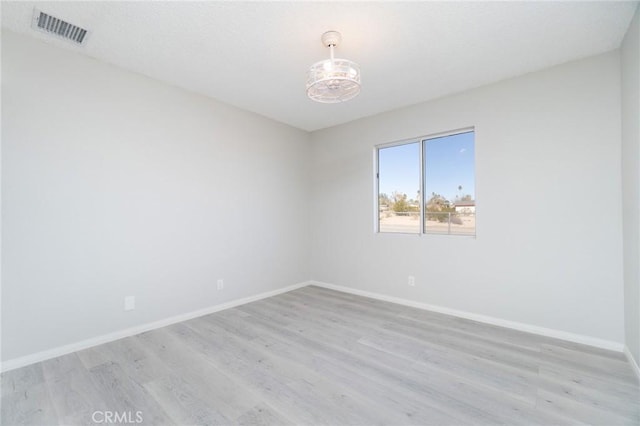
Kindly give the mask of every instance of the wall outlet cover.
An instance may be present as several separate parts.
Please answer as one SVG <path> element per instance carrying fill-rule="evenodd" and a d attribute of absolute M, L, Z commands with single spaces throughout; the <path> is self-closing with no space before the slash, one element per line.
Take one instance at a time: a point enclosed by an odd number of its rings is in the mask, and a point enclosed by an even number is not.
<path fill-rule="evenodd" d="M 135 296 L 126 296 L 124 300 L 124 310 L 127 311 L 134 310 L 135 308 Z"/>

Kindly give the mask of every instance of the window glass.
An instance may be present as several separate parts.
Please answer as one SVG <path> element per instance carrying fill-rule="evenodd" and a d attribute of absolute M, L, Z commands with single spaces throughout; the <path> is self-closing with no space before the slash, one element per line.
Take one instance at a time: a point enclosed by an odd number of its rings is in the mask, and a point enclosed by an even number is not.
<path fill-rule="evenodd" d="M 378 206 L 379 232 L 420 233 L 420 160 L 420 142 L 406 144 L 378 149 Z"/>
<path fill-rule="evenodd" d="M 475 172 L 474 131 L 423 140 L 425 198 L 424 219 L 425 233 L 475 235 Z"/>
<path fill-rule="evenodd" d="M 421 138 L 419 142 L 413 142 L 377 148 L 378 212 L 377 223 L 379 232 L 444 234 L 455 235 L 476 235 L 475 166 L 475 134 L 473 130 L 441 136 Z"/>

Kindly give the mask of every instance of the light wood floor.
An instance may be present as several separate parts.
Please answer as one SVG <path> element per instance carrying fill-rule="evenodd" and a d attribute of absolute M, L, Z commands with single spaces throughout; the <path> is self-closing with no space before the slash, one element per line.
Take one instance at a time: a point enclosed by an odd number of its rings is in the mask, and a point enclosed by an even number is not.
<path fill-rule="evenodd" d="M 640 389 L 624 355 L 315 287 L 306 288 L 15 370 L 2 374 L 2 424 L 92 424 L 92 413 L 106 411 L 128 414 L 133 421 L 138 410 L 148 425 L 179 424 L 429 425 L 499 424 L 508 425 L 554 425 L 577 424 L 611 425 L 640 424 Z"/>

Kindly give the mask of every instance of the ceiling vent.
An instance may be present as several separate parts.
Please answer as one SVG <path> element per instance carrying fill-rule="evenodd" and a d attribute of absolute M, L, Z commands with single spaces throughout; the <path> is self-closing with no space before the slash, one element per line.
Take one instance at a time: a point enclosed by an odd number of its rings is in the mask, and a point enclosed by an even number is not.
<path fill-rule="evenodd" d="M 87 30 L 37 10 L 34 10 L 34 16 L 32 26 L 35 30 L 47 33 L 72 42 L 76 44 L 82 44 L 86 39 L 88 32 Z"/>

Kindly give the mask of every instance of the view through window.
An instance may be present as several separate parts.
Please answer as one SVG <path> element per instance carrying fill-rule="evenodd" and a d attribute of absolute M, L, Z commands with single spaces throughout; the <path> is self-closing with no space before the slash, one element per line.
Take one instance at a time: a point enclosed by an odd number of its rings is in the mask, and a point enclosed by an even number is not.
<path fill-rule="evenodd" d="M 377 154 L 378 164 L 378 232 L 446 234 L 459 235 L 475 235 L 476 224 L 475 217 L 476 210 L 475 199 L 475 155 L 474 130 L 440 136 L 423 138 L 412 142 L 378 148 Z"/>

